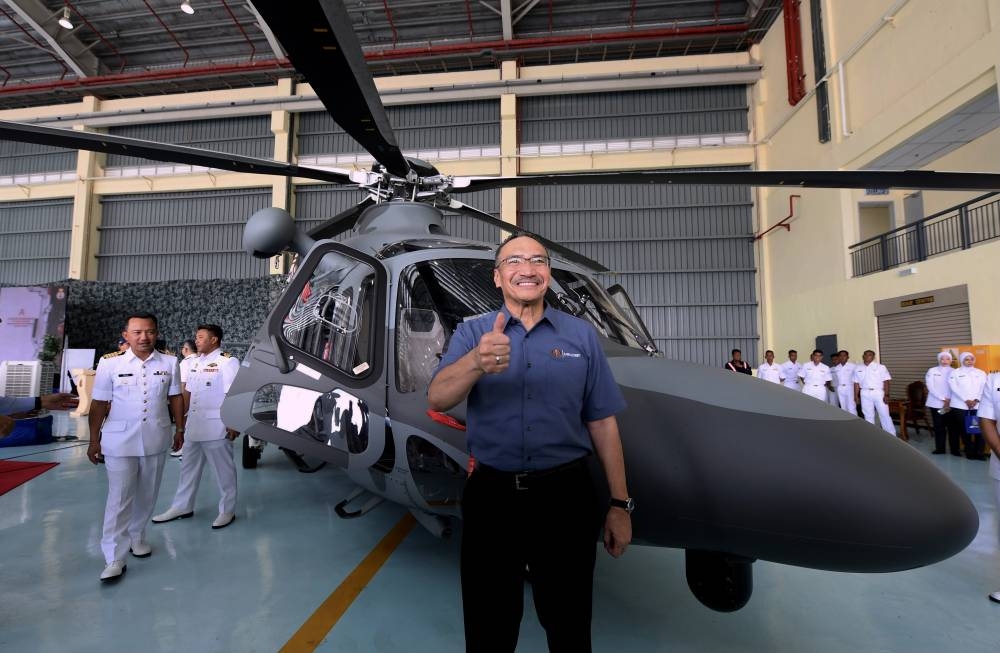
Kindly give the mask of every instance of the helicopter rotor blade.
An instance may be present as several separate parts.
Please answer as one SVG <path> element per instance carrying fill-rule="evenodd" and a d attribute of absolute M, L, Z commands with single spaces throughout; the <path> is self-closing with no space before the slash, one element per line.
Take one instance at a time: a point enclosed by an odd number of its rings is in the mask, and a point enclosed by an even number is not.
<path fill-rule="evenodd" d="M 487 213 L 451 198 L 447 208 L 504 230 L 530 236 L 537 239 L 550 250 L 556 252 L 566 259 L 597 272 L 607 272 L 611 271 L 600 263 L 551 240 L 513 224 L 505 222 Z"/>
<path fill-rule="evenodd" d="M 352 183 L 348 171 L 333 170 L 305 167 L 277 161 L 224 153 L 186 146 L 158 143 L 137 139 L 100 133 L 78 131 L 68 129 L 0 120 L 0 139 L 51 146 L 142 158 L 165 162 L 207 167 L 244 173 L 265 174 L 312 179 L 341 184 Z"/>
<path fill-rule="evenodd" d="M 410 169 L 396 141 L 349 16 L 341 0 L 298 0 L 292 4 L 285 0 L 254 0 L 254 6 L 281 43 L 295 69 L 305 77 L 335 122 L 349 134 L 392 174 L 404 178 Z"/>
<path fill-rule="evenodd" d="M 371 197 L 367 197 L 355 206 L 348 209 L 325 221 L 308 232 L 309 236 L 317 240 L 332 238 L 352 228 L 356 223 L 362 212 L 369 207 L 376 203 Z"/>
<path fill-rule="evenodd" d="M 577 184 L 655 184 L 742 185 L 784 187 L 837 188 L 898 188 L 902 189 L 1000 191 L 1000 173 L 964 172 L 941 172 L 922 170 L 889 171 L 883 170 L 795 171 L 716 170 L 682 171 L 647 170 L 641 171 L 561 173 L 512 177 L 456 177 L 451 193 L 471 192 L 495 188 Z"/>

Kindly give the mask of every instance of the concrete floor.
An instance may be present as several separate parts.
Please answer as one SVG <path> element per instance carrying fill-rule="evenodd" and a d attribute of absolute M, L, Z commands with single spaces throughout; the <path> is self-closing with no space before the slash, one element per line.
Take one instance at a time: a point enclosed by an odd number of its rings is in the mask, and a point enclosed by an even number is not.
<path fill-rule="evenodd" d="M 192 651 L 278 651 L 405 513 L 400 507 L 385 504 L 360 520 L 344 521 L 332 509 L 352 488 L 344 476 L 331 468 L 303 476 L 273 447 L 267 448 L 258 470 L 240 470 L 238 520 L 225 530 L 212 531 L 218 495 L 207 470 L 192 519 L 150 526 L 147 536 L 155 551 L 149 559 L 129 558 L 127 576 L 116 585 L 103 585 L 97 580 L 104 563 L 98 545 L 106 488 L 105 472 L 86 461 L 86 443 L 58 442 L 48 446 L 0 449 L 0 458 L 61 462 L 58 467 L 0 497 L 0 651 L 20 652 L 43 651 Z M 879 575 L 829 573 L 759 562 L 755 564 L 755 593 L 747 607 L 733 614 L 714 613 L 700 605 L 686 589 L 682 551 L 634 547 L 619 561 L 600 553 L 595 581 L 594 639 L 595 651 L 824 651 L 993 652 L 1000 650 L 1000 605 L 988 602 L 985 594 L 1000 589 L 1000 567 L 996 515 L 984 463 L 934 455 L 932 459 L 967 491 L 981 513 L 980 534 L 964 552 L 942 563 L 909 572 Z M 457 541 L 438 541 L 419 528 L 410 533 L 318 647 L 317 651 L 463 651 Z M 544 635 L 534 616 L 529 597 L 518 651 L 545 651 Z M 179 463 L 171 458 L 165 472 L 158 509 L 167 508 L 177 482 Z M 933 442 L 923 431 L 910 443 L 928 456 Z M 60 414 L 55 434 L 73 432 L 79 424 Z"/>

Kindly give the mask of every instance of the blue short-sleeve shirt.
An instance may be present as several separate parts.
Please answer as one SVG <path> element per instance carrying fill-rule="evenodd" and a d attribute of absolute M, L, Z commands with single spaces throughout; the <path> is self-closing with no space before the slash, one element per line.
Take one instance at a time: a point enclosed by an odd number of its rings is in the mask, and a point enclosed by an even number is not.
<path fill-rule="evenodd" d="M 503 332 L 510 338 L 511 354 L 509 367 L 503 373 L 483 375 L 472 388 L 467 400 L 467 428 L 470 453 L 480 462 L 505 471 L 531 471 L 548 469 L 574 460 L 592 452 L 592 443 L 586 424 L 615 414 L 625 408 L 624 397 L 614 379 L 595 330 L 588 322 L 547 306 L 542 317 L 530 332 L 505 307 L 501 310 L 508 319 Z M 439 370 L 455 362 L 477 346 L 482 334 L 492 330 L 497 313 L 490 313 L 459 324 L 440 363 Z"/>

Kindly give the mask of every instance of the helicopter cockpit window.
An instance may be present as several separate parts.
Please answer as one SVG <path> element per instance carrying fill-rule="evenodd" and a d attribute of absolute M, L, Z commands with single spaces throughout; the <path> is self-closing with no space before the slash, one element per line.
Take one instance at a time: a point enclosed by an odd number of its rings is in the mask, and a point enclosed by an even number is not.
<path fill-rule="evenodd" d="M 626 312 L 590 277 L 565 270 L 552 268 L 552 280 L 546 299 L 549 305 L 591 322 L 601 335 L 626 346 L 643 349 L 652 354 L 658 352 L 654 343 L 648 336 L 645 327 L 637 321 L 637 314 Z"/>
<path fill-rule="evenodd" d="M 323 257 L 284 320 L 282 331 L 283 339 L 294 347 L 330 364 L 345 374 L 356 377 L 361 376 L 370 368 L 374 353 L 372 316 L 375 293 L 375 271 L 367 264 L 337 252 L 330 252 Z"/>
<path fill-rule="evenodd" d="M 493 265 L 491 260 L 475 259 L 441 259 L 419 262 L 402 270 L 397 298 L 396 329 L 396 383 L 399 392 L 422 391 L 426 389 L 452 334 L 460 323 L 470 317 L 499 309 L 502 303 L 502 295 L 493 282 Z"/>

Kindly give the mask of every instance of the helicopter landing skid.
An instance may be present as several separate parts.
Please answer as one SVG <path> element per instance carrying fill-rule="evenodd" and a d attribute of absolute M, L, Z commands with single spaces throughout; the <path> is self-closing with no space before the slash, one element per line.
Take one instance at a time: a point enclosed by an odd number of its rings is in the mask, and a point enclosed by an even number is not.
<path fill-rule="evenodd" d="M 325 467 L 327 461 L 324 461 L 315 466 L 310 466 L 299 453 L 283 447 L 279 448 L 296 466 L 299 472 L 304 473 L 314 473 Z"/>
<path fill-rule="evenodd" d="M 353 491 L 342 501 L 335 506 L 335 511 L 340 518 L 345 519 L 350 519 L 360 517 L 366 514 L 383 502 L 385 498 L 372 494 L 363 488 L 359 487 Z M 363 503 L 359 509 L 350 511 L 346 509 L 348 505 L 364 495 L 368 495 L 368 499 Z"/>

